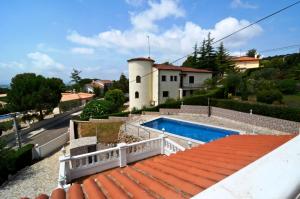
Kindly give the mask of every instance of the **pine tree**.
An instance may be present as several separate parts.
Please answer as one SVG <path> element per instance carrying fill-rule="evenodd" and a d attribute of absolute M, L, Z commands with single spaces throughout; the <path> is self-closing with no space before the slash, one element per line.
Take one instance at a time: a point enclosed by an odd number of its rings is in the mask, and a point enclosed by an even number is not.
<path fill-rule="evenodd" d="M 223 76 L 225 72 L 232 72 L 234 69 L 234 65 L 229 56 L 229 54 L 225 48 L 222 42 L 218 48 L 217 47 L 216 58 L 216 63 L 215 61 L 217 71 L 217 75 L 222 76 Z"/>

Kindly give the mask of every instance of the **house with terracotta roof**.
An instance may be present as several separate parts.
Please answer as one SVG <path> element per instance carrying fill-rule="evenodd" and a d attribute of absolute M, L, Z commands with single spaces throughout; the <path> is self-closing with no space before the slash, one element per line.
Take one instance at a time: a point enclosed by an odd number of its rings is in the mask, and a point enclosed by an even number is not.
<path fill-rule="evenodd" d="M 102 93 L 103 93 L 103 92 L 106 88 L 107 90 L 112 86 L 113 82 L 110 80 L 93 80 L 90 84 L 86 84 L 84 87 L 84 90 L 89 93 L 94 93 L 94 88 L 99 88 Z"/>
<path fill-rule="evenodd" d="M 136 108 L 141 109 L 142 107 L 155 106 L 159 104 L 164 103 L 166 99 L 171 98 L 175 99 L 180 98 L 191 95 L 195 90 L 199 90 L 202 87 L 205 80 L 212 77 L 212 72 L 208 70 L 202 69 L 197 69 L 188 67 L 184 67 L 176 66 L 168 64 L 155 64 L 155 60 L 148 58 L 134 58 L 128 60 L 129 74 L 129 95 L 130 109 Z"/>
<path fill-rule="evenodd" d="M 259 67 L 259 59 L 260 58 L 256 57 L 241 56 L 237 57 L 232 57 L 232 61 L 234 62 L 236 68 L 240 70 L 240 71 L 244 71 L 248 69 L 257 68 Z"/>

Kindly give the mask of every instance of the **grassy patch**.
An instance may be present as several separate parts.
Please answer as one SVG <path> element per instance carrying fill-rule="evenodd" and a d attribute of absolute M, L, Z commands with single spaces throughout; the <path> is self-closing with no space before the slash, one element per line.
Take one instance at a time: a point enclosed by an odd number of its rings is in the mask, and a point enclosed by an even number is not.
<path fill-rule="evenodd" d="M 283 100 L 284 104 L 288 105 L 290 107 L 296 107 L 300 108 L 300 93 L 299 93 L 295 95 L 285 95 L 283 98 Z"/>
<path fill-rule="evenodd" d="M 89 122 L 87 123 L 81 123 L 80 126 L 80 132 L 82 137 L 93 136 L 97 136 L 98 143 L 99 142 L 108 144 L 109 143 L 117 143 L 118 135 L 120 127 L 123 123 L 124 122 L 117 121 L 119 122 L 100 123 Z"/>

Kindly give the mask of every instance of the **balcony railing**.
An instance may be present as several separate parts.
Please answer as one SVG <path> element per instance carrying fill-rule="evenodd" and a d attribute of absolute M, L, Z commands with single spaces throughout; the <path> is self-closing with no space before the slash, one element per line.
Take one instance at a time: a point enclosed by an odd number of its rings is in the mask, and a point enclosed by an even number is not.
<path fill-rule="evenodd" d="M 142 141 L 129 144 L 121 143 L 117 145 L 117 147 L 74 156 L 61 156 L 59 160 L 60 164 L 58 186 L 64 188 L 66 187 L 68 183 L 74 179 L 93 174 L 109 169 L 117 167 L 124 167 L 129 163 L 134 162 L 157 155 L 162 154 L 169 155 L 176 152 L 185 150 L 186 149 L 175 142 L 169 139 L 164 135 L 160 136 L 160 137 Z"/>

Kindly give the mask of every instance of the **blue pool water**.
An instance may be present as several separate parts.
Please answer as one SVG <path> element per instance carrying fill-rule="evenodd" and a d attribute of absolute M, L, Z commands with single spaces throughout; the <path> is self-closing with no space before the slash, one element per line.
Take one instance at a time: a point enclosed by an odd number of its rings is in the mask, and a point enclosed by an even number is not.
<path fill-rule="evenodd" d="M 181 136 L 197 140 L 204 142 L 208 142 L 230 135 L 238 134 L 240 133 L 236 131 L 226 130 L 224 129 L 211 127 L 203 125 L 190 123 L 171 119 L 164 118 L 161 118 L 154 120 L 141 124 L 144 126 L 152 128 L 159 130 L 165 129 L 165 133 L 166 132 Z"/>

